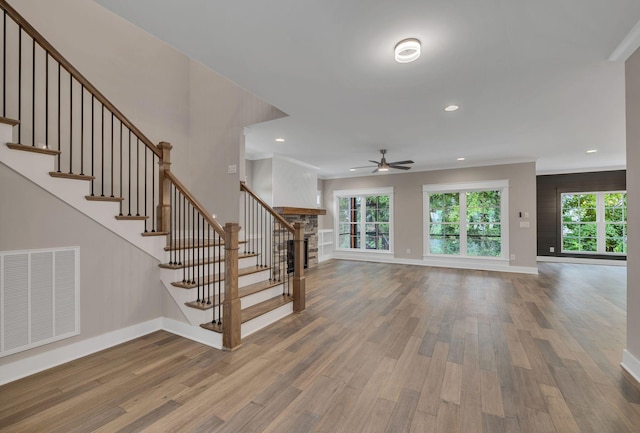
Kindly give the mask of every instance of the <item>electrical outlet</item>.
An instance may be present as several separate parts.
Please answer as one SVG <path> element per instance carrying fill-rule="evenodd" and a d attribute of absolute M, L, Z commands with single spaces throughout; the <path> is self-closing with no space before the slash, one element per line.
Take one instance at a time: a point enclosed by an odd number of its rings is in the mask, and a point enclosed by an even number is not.
<path fill-rule="evenodd" d="M 237 166 L 235 165 L 228 165 L 228 174 L 233 174 L 237 173 Z"/>
<path fill-rule="evenodd" d="M 555 252 L 555 247 L 551 246 L 549 248 L 549 252 Z"/>
<path fill-rule="evenodd" d="M 406 254 L 409 255 L 411 254 L 411 249 L 407 248 L 406 250 Z"/>
<path fill-rule="evenodd" d="M 516 255 L 515 254 L 511 254 L 510 256 L 510 260 L 514 260 L 516 259 Z"/>

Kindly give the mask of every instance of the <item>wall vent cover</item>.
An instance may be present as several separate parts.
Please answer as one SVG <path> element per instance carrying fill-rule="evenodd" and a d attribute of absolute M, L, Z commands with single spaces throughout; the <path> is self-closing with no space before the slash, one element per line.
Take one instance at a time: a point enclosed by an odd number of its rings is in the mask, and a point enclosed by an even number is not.
<path fill-rule="evenodd" d="M 5 356 L 73 336 L 79 334 L 79 247 L 23 251 L 0 252 L 0 357 Z"/>

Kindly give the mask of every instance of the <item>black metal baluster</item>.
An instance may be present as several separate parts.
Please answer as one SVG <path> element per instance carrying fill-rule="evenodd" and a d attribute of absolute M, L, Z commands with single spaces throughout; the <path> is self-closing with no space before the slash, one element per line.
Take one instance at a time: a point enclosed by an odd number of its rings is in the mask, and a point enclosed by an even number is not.
<path fill-rule="evenodd" d="M 45 51 L 45 145 L 47 149 L 49 148 L 48 144 L 49 140 L 48 141 L 49 135 L 48 130 L 49 124 L 48 120 L 49 116 L 49 55 L 48 51 Z M 6 19 L 6 12 L 5 17 Z"/>
<path fill-rule="evenodd" d="M 155 211 L 156 207 L 155 202 L 156 197 L 155 196 L 155 182 L 156 178 L 155 173 L 155 165 L 154 158 L 157 156 L 153 152 L 151 156 L 152 160 L 152 177 L 151 181 L 152 185 L 152 202 L 151 206 L 152 212 L 152 232 L 156 232 L 157 220 L 156 222 Z"/>
<path fill-rule="evenodd" d="M 36 146 L 35 123 L 36 125 L 35 111 L 36 113 L 35 98 L 35 77 L 36 79 L 35 73 L 36 69 L 35 65 L 35 61 L 36 41 L 32 37 L 32 108 L 32 138 L 33 146 Z"/>
<path fill-rule="evenodd" d="M 136 216 L 140 216 L 139 211 L 140 189 L 139 190 L 140 171 L 139 167 L 140 155 L 139 156 L 140 144 L 139 139 L 136 135 Z"/>
<path fill-rule="evenodd" d="M 3 11 L 3 117 L 6 117 L 6 86 L 7 82 L 6 75 L 6 54 L 7 50 L 6 37 L 7 33 L 6 31 L 7 19 L 7 15 L 6 11 Z"/>
<path fill-rule="evenodd" d="M 104 104 L 101 104 L 101 197 L 104 197 L 104 162 L 105 158 L 104 147 L 105 142 L 104 131 Z"/>
<path fill-rule="evenodd" d="M 81 138 L 80 143 L 81 147 L 80 148 L 81 157 L 80 165 L 81 163 L 80 170 L 80 174 L 84 176 L 84 98 L 85 90 L 84 85 L 81 85 Z"/>
<path fill-rule="evenodd" d="M 207 260 L 207 275 L 209 275 L 209 279 L 207 283 L 207 305 L 211 305 L 211 298 L 212 300 L 211 291 L 211 284 L 215 282 L 215 276 L 211 272 L 211 268 L 212 260 L 215 260 L 215 245 L 211 246 L 211 227 L 209 223 L 207 223 L 207 244 L 209 245 L 207 248 L 208 257 Z M 213 254 L 210 253 L 213 252 Z"/>
<path fill-rule="evenodd" d="M 69 174 L 73 174 L 73 168 L 72 170 L 73 162 L 73 78 L 70 72 L 69 73 L 70 95 L 70 111 L 69 120 L 70 124 L 69 135 L 69 143 L 70 147 L 69 160 Z"/>
<path fill-rule="evenodd" d="M 218 257 L 218 275 L 217 279 L 218 287 L 218 320 L 217 324 L 220 325 L 222 324 L 221 318 L 222 316 L 221 307 L 222 309 L 222 291 L 221 293 L 222 281 L 221 264 L 222 262 L 221 257 L 222 239 L 219 234 L 215 232 L 217 237 Z"/>
<path fill-rule="evenodd" d="M 120 202 L 119 209 L 119 215 L 122 216 L 123 194 L 123 139 L 124 141 L 123 132 L 123 125 L 121 120 L 120 125 L 120 149 L 119 154 L 120 158 L 119 181 L 120 185 L 119 204 Z"/>
<path fill-rule="evenodd" d="M 174 265 L 173 236 L 173 230 L 175 219 L 175 214 L 176 212 L 174 202 L 174 191 L 172 186 L 170 184 L 169 194 L 170 202 L 170 206 L 169 237 L 169 254 L 170 256 L 169 265 Z"/>
<path fill-rule="evenodd" d="M 196 261 L 195 250 L 196 241 L 195 236 L 195 208 L 190 202 L 191 214 L 191 222 L 192 220 L 191 229 L 192 246 L 191 251 L 192 255 L 191 257 L 192 267 L 193 269 L 193 263 Z M 195 274 L 192 269 L 192 284 L 196 284 L 195 278 Z"/>
<path fill-rule="evenodd" d="M 198 265 L 200 261 L 200 248 L 199 241 L 200 231 L 199 233 L 200 225 L 200 217 L 198 214 L 198 218 L 196 228 L 196 233 L 195 237 L 198 244 L 194 253 L 196 253 L 196 260 L 193 261 L 194 271 L 197 272 L 198 279 L 200 283 L 203 282 L 200 279 L 201 276 L 199 270 Z M 197 288 L 197 298 L 198 296 L 197 302 L 204 302 L 204 296 L 201 297 L 200 294 L 201 286 L 202 284 L 199 284 Z M 194 213 L 195 215 L 195 210 Z"/>
<path fill-rule="evenodd" d="M 19 25 L 19 39 L 18 46 L 19 44 L 18 63 L 18 120 L 22 121 L 21 112 L 21 103 L 22 97 L 21 99 L 22 81 L 22 27 L 23 26 Z M 18 125 L 18 143 L 22 144 L 21 141 L 21 122 Z"/>
<path fill-rule="evenodd" d="M 132 136 L 131 130 L 129 130 L 128 151 L 128 157 L 129 155 L 128 162 L 128 216 L 131 216 L 131 205 L 132 201 L 131 196 L 131 168 L 132 158 L 133 160 L 131 153 L 131 134 Z"/>
<path fill-rule="evenodd" d="M 110 197 L 114 199 L 114 165 L 115 167 L 114 160 L 114 115 L 112 112 L 111 119 L 111 158 L 110 162 L 111 166 L 111 193 Z"/>
<path fill-rule="evenodd" d="M 187 283 L 187 267 L 185 254 L 186 252 L 186 245 L 184 244 L 186 237 L 186 228 L 187 224 L 185 204 L 185 199 L 184 195 L 180 194 L 182 198 L 182 222 L 180 226 L 182 233 L 182 237 L 180 241 L 180 245 L 181 263 L 183 266 L 183 283 Z"/>
<path fill-rule="evenodd" d="M 58 155 L 58 168 L 57 172 L 60 173 L 61 171 L 61 66 L 58 62 L 58 90 L 57 99 L 58 111 L 57 115 L 58 119 L 57 126 L 57 131 L 58 151 L 60 152 Z"/>
<path fill-rule="evenodd" d="M 91 104 L 91 175 L 93 178 L 91 181 L 91 196 L 94 196 L 94 186 L 95 178 L 94 174 L 95 168 L 95 151 L 94 147 L 95 137 L 95 97 L 92 93 Z M 122 215 L 122 213 L 119 214 Z"/>
<path fill-rule="evenodd" d="M 148 149 L 145 145 L 144 152 L 144 215 L 148 217 L 147 208 L 147 175 L 148 177 L 147 168 L 148 162 L 147 158 L 148 154 Z M 145 233 L 148 232 L 147 227 L 148 218 L 145 218 L 144 225 L 144 229 Z"/>

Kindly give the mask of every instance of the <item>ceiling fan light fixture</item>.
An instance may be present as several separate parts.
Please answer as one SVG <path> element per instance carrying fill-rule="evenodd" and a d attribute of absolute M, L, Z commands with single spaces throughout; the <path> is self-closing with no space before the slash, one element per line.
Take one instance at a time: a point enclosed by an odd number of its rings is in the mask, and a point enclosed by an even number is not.
<path fill-rule="evenodd" d="M 418 39 L 414 38 L 409 38 L 401 41 L 397 43 L 394 49 L 394 55 L 396 62 L 401 63 L 408 63 L 412 62 L 416 60 L 420 57 L 421 53 L 421 43 Z"/>
<path fill-rule="evenodd" d="M 389 167 L 382 167 L 378 168 L 378 171 L 383 172 L 389 171 Z"/>

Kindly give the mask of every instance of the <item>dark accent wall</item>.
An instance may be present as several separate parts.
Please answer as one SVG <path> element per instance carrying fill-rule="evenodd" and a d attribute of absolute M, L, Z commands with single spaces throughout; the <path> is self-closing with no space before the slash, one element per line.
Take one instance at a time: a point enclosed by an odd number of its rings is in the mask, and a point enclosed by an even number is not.
<path fill-rule="evenodd" d="M 623 259 L 625 257 L 604 255 L 582 254 L 571 254 L 561 253 L 560 194 L 568 192 L 589 192 L 626 190 L 626 170 L 567 174 L 555 175 L 542 175 L 537 177 L 537 256 L 575 257 L 590 258 Z M 554 247 L 556 252 L 550 252 L 550 247 Z"/>

